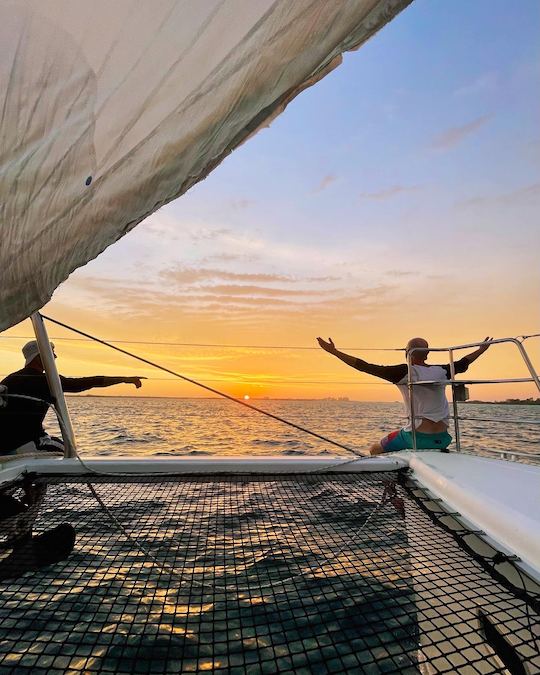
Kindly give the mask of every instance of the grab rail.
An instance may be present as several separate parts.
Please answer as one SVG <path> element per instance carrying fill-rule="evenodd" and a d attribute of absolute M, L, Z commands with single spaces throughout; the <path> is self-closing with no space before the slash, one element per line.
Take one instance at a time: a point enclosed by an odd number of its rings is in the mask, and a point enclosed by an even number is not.
<path fill-rule="evenodd" d="M 448 347 L 429 348 L 429 352 L 448 352 L 451 379 L 443 381 L 436 381 L 426 380 L 414 382 L 412 378 L 412 354 L 416 351 L 425 351 L 426 347 L 415 347 L 408 350 L 407 355 L 407 361 L 408 373 L 407 382 L 409 393 L 411 428 L 413 444 L 413 451 L 417 452 L 416 426 L 415 422 L 417 418 L 414 413 L 414 386 L 437 385 L 443 386 L 450 385 L 452 389 L 452 400 L 456 450 L 461 453 L 461 439 L 459 421 L 458 399 L 456 395 L 456 387 L 468 384 L 490 384 L 534 382 L 540 393 L 540 379 L 523 344 L 526 339 L 534 336 L 523 336 L 520 338 L 508 337 Z M 459 350 L 482 346 L 487 344 L 491 344 L 510 343 L 516 346 L 530 374 L 530 378 L 512 378 L 481 380 L 455 380 L 454 352 Z M 508 454 L 519 456 L 522 453 L 510 452 Z M 531 457 L 539 456 L 531 453 Z"/>
<path fill-rule="evenodd" d="M 540 419 L 515 419 L 503 417 L 504 418 L 498 417 L 487 418 L 483 417 L 460 417 L 460 421 L 469 421 L 473 422 L 478 421 L 490 422 L 503 423 L 518 424 L 529 425 L 540 425 Z M 453 415 L 449 417 L 453 420 Z"/>
<path fill-rule="evenodd" d="M 439 380 L 424 380 L 413 382 L 414 385 L 422 384 L 439 385 L 444 384 L 445 386 L 451 384 L 457 385 L 472 384 L 507 383 L 514 383 L 535 382 L 535 378 L 529 377 L 531 378 L 511 378 L 497 379 L 481 380 L 479 379 L 475 380 L 471 379 L 463 380 L 448 379 L 443 381 Z"/>
<path fill-rule="evenodd" d="M 536 462 L 540 462 L 540 453 L 525 453 L 516 451 L 512 451 L 496 450 L 487 448 L 482 451 L 483 452 L 499 455 L 502 458 L 511 460 L 515 457 L 521 457 Z"/>

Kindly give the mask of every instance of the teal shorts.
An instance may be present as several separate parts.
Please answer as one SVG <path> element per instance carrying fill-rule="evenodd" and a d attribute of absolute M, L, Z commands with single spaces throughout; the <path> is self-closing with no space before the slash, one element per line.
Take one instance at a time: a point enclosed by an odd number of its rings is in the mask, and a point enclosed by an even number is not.
<path fill-rule="evenodd" d="M 381 440 L 381 446 L 385 452 L 393 452 L 413 448 L 413 441 L 412 432 L 402 429 L 390 433 Z M 452 442 L 452 437 L 446 431 L 444 432 L 430 434 L 421 432 L 416 432 L 416 443 L 417 449 L 431 449 L 445 451 L 448 446 Z"/>

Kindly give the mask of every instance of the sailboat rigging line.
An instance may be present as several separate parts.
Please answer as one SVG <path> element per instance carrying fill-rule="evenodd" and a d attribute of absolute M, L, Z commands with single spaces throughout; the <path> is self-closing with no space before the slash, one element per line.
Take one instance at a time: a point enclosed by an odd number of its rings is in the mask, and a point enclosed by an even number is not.
<path fill-rule="evenodd" d="M 309 346 L 281 345 L 260 345 L 238 344 L 204 343 L 172 342 L 152 341 L 136 340 L 108 339 L 107 342 L 115 344 L 134 344 L 164 346 L 208 347 L 219 348 L 245 349 L 302 350 L 310 350 L 319 351 L 321 347 Z M 362 347 L 343 347 L 342 349 L 349 351 L 405 351 L 405 348 L 384 348 Z M 78 341 L 86 341 L 85 338 L 76 338 L 61 336 L 49 336 L 53 340 Z M 2 339 L 33 339 L 34 336 L 14 335 L 1 335 Z"/>
<path fill-rule="evenodd" d="M 43 318 L 55 324 L 67 329 L 93 341 L 97 342 L 146 364 L 168 373 L 178 378 L 188 382 L 252 410 L 321 440 L 335 446 L 345 450 L 359 457 L 366 457 L 358 451 L 344 444 L 317 433 L 274 414 L 264 410 L 207 385 L 158 364 L 82 331 L 50 317 L 42 315 Z"/>
<path fill-rule="evenodd" d="M 396 386 L 389 382 L 348 381 L 340 380 L 341 381 L 327 380 L 322 381 L 308 380 L 310 381 L 302 380 L 250 380 L 243 378 L 236 378 L 234 382 L 247 386 L 253 386 L 278 384 L 293 385 L 302 385 L 307 384 L 322 385 L 335 384 L 351 386 Z M 175 382 L 177 378 L 171 377 L 166 378 L 156 377 L 147 377 L 147 381 L 156 381 Z M 213 382 L 230 383 L 229 379 L 220 378 L 222 379 L 201 379 L 200 382 Z M 6 377 L 10 373 L 0 373 L 0 377 Z"/>

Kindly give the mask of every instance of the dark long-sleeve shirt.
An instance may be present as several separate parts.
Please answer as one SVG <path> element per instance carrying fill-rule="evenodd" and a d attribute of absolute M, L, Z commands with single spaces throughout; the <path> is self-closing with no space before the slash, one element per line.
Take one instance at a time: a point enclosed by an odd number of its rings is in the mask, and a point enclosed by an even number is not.
<path fill-rule="evenodd" d="M 418 364 L 412 366 L 411 378 L 413 382 L 430 381 L 442 384 L 428 385 L 417 388 L 414 395 L 415 427 L 419 426 L 424 418 L 433 422 L 443 422 L 447 426 L 449 422 L 449 410 L 443 384 L 451 378 L 451 372 L 450 365 L 438 365 Z M 405 411 L 409 418 L 409 424 L 405 427 L 405 431 L 410 431 L 413 424 L 411 417 L 411 398 L 407 383 L 408 375 L 408 368 L 406 364 L 401 364 L 393 366 L 380 366 L 357 359 L 353 366 L 359 370 L 386 380 L 396 385 L 402 395 L 405 407 Z M 470 361 L 465 357 L 454 363 L 456 373 L 461 373 L 467 371 Z"/>
<path fill-rule="evenodd" d="M 401 364 L 388 366 L 372 364 L 358 358 L 354 366 L 358 370 L 380 378 L 395 384 L 401 381 L 408 373 L 408 368 L 407 364 Z M 454 363 L 455 373 L 464 373 L 468 368 L 469 362 L 465 356 Z M 451 375 L 450 364 L 440 366 L 446 371 L 448 379 L 451 379 Z"/>
<path fill-rule="evenodd" d="M 43 427 L 43 422 L 50 404 L 54 402 L 54 398 L 51 394 L 45 374 L 39 372 L 32 368 L 26 367 L 7 376 L 1 383 L 7 387 L 8 393 L 34 397 L 41 400 L 41 403 L 27 400 L 8 397 L 8 405 L 4 408 L 0 408 L 0 454 L 9 452 L 29 442 L 36 441 L 45 434 Z M 112 378 L 102 376 L 71 378 L 60 376 L 63 391 L 69 393 L 78 393 L 96 387 L 110 386 Z"/>

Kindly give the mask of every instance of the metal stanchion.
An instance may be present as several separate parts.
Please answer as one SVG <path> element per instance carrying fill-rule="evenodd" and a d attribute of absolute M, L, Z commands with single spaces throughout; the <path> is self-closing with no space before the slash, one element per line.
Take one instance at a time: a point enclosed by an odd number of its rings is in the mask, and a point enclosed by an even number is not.
<path fill-rule="evenodd" d="M 31 318 L 40 353 L 41 359 L 47 379 L 50 391 L 55 400 L 55 405 L 58 415 L 59 424 L 64 444 L 64 457 L 69 458 L 76 457 L 76 446 L 74 433 L 64 394 L 55 362 L 55 358 L 42 317 L 38 311 L 30 316 Z"/>

